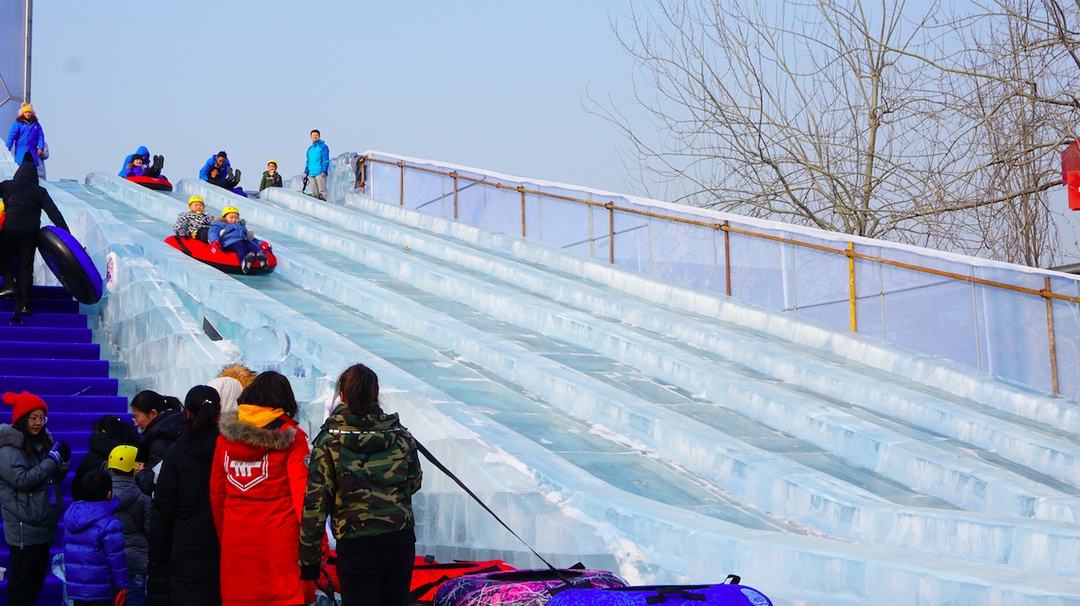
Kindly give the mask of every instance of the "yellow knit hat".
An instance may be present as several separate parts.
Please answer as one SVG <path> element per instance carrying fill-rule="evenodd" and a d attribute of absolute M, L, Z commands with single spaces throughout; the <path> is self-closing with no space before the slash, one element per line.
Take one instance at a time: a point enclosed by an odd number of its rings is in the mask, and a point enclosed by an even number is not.
<path fill-rule="evenodd" d="M 34 114 L 34 109 L 31 103 L 23 103 L 20 109 L 19 113 L 20 115 L 28 111 Z"/>

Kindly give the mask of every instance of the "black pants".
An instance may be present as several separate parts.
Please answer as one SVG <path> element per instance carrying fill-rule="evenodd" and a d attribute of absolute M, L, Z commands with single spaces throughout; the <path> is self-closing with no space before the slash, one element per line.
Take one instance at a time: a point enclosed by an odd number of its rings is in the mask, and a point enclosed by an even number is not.
<path fill-rule="evenodd" d="M 339 590 L 342 596 L 342 606 L 406 606 L 409 602 L 409 596 L 415 553 L 415 544 L 344 555 L 338 551 L 337 572 L 341 586 Z"/>
<path fill-rule="evenodd" d="M 34 259 L 37 246 L 37 232 L 3 231 L 0 234 L 0 268 L 3 284 L 5 288 L 13 284 L 17 286 L 17 307 L 28 306 L 31 301 L 31 292 L 33 284 L 33 275 Z"/>
<path fill-rule="evenodd" d="M 10 554 L 7 588 L 7 602 L 9 606 L 35 606 L 38 594 L 43 587 L 50 561 L 50 544 L 45 544 L 22 547 L 9 546 Z"/>

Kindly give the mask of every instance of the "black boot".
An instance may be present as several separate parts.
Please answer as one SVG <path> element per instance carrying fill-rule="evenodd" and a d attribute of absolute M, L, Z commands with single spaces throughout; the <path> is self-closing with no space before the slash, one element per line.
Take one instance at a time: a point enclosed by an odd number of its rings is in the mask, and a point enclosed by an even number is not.
<path fill-rule="evenodd" d="M 152 178 L 157 178 L 160 176 L 164 161 L 162 156 L 158 155 L 153 156 L 153 161 L 151 165 L 147 171 L 147 175 Z"/>
<path fill-rule="evenodd" d="M 238 168 L 236 171 L 232 171 L 229 183 L 229 188 L 238 188 L 241 178 L 241 172 Z"/>

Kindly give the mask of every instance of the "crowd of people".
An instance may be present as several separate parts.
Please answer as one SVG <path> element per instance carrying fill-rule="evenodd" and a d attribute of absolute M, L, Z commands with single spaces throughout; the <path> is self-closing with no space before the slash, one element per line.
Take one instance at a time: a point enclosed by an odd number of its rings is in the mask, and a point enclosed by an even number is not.
<path fill-rule="evenodd" d="M 0 424 L 0 500 L 6 541 L 11 552 L 6 599 L 11 606 L 35 604 L 49 568 L 49 550 L 63 519 L 64 578 L 68 598 L 78 605 L 114 604 L 121 595 L 126 605 L 303 605 L 313 603 L 327 545 L 327 526 L 336 543 L 337 588 L 343 604 L 404 606 L 408 601 L 415 546 L 412 496 L 420 489 L 422 477 L 415 440 L 396 415 L 387 413 L 380 407 L 378 378 L 370 368 L 358 363 L 343 371 L 336 382 L 336 406 L 312 440 L 295 421 L 299 406 L 287 377 L 272 370 L 257 374 L 242 366 L 229 366 L 206 385 L 192 386 L 183 401 L 145 389 L 130 399 L 131 423 L 110 414 L 92 424 L 89 450 L 76 465 L 71 502 L 65 509 L 60 487 L 72 464 L 72 451 L 47 430 L 48 403 L 28 392 L 4 394 L 3 401 L 13 407 L 11 424 Z"/>

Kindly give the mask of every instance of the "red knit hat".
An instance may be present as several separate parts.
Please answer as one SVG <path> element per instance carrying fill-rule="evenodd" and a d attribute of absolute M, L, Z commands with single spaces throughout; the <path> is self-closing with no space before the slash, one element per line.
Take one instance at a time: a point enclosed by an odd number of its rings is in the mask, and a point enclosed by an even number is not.
<path fill-rule="evenodd" d="M 12 418 L 12 424 L 16 423 L 20 418 L 36 409 L 41 409 L 48 413 L 48 408 L 46 404 L 40 397 L 25 391 L 20 394 L 9 392 L 4 393 L 3 400 L 5 403 L 14 407 Z"/>

